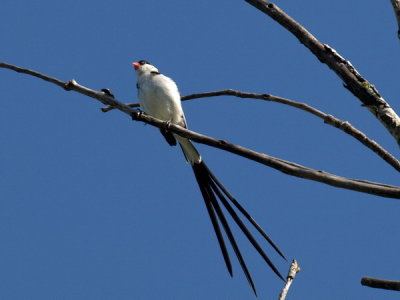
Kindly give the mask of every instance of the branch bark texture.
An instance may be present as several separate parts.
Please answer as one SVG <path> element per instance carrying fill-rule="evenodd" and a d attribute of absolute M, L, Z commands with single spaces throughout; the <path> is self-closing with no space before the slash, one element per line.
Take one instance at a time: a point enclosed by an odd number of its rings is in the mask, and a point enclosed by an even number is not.
<path fill-rule="evenodd" d="M 289 31 L 323 63 L 331 69 L 342 79 L 346 88 L 363 103 L 363 104 L 384 126 L 395 139 L 400 146 L 400 118 L 385 100 L 381 96 L 373 84 L 369 83 L 354 67 L 351 63 L 338 54 L 333 48 L 321 42 L 302 26 L 273 3 L 261 0 L 244 0 L 272 18 Z"/>
<path fill-rule="evenodd" d="M 280 294 L 279 299 L 280 300 L 285 300 L 290 287 L 294 280 L 296 275 L 300 270 L 300 268 L 298 265 L 297 261 L 294 259 L 291 264 L 289 270 L 288 274 L 286 280 L 287 278 L 285 285 Z"/>

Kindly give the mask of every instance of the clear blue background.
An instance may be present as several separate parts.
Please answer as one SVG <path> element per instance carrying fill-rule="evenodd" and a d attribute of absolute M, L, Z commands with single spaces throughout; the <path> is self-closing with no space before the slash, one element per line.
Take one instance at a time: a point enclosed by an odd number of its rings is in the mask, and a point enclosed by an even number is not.
<path fill-rule="evenodd" d="M 255 299 L 235 259 L 233 280 L 228 275 L 204 205 L 190 169 L 178 148 L 169 147 L 156 129 L 131 120 L 117 111 L 102 114 L 100 102 L 73 92 L 68 92 L 39 79 L 2 69 L 0 73 L 1 106 L 0 113 L 0 299 Z M 302 101 L 350 122 L 398 156 L 399 150 L 393 139 L 368 111 L 343 87 L 341 80 L 322 64 L 289 33 L 265 15 L 243 1 L 189 1 L 185 0 L 163 1 L 23 1 L 3 0 L 0 13 L 1 60 L 45 73 L 66 81 L 73 79 L 92 89 L 110 88 L 120 101 L 136 102 L 136 77 L 130 62 L 145 58 L 176 81 L 183 95 L 229 88 L 252 92 L 267 93 Z M 400 293 L 361 287 L 360 282 L 362 275 L 400 280 L 399 201 L 340 189 L 290 176 L 223 151 L 199 145 L 204 158 L 220 179 L 272 236 L 290 259 L 297 258 L 302 269 L 289 292 L 288 299 L 399 299 Z M 399 185 L 399 174 L 357 141 L 308 114 L 280 104 L 226 97 L 186 101 L 184 107 L 189 126 L 193 130 L 239 144 L 267 154 L 339 175 Z M 278 1 L 285 11 L 310 30 L 319 40 L 330 45 L 353 64 L 381 93 L 394 109 L 400 111 L 399 98 L 400 43 L 396 36 L 397 24 L 389 1 L 332 1 Z M 259 299 L 276 299 L 283 284 L 269 269 L 239 232 L 235 229 L 259 293 Z M 272 258 L 284 275 L 289 265 L 269 250 Z"/>

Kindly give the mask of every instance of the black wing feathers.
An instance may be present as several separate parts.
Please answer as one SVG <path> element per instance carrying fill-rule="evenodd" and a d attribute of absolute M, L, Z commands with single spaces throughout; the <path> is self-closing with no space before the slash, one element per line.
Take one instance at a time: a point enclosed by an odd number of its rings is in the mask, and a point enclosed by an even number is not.
<path fill-rule="evenodd" d="M 164 129 L 160 129 L 161 134 L 163 135 L 167 142 L 170 146 L 176 146 L 177 144 L 177 142 L 175 138 L 171 132 L 167 131 Z"/>

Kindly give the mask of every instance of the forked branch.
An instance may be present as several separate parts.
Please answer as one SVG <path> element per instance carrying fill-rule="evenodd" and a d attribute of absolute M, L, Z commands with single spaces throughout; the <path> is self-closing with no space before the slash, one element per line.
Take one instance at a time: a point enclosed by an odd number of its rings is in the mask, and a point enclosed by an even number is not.
<path fill-rule="evenodd" d="M 260 153 L 226 141 L 206 136 L 189 130 L 173 124 L 168 123 L 139 112 L 101 91 L 95 91 L 83 86 L 72 80 L 68 82 L 64 82 L 60 80 L 35 71 L 17 67 L 4 63 L 0 63 L 0 67 L 10 69 L 37 77 L 53 83 L 67 90 L 72 90 L 96 99 L 106 105 L 111 105 L 115 107 L 119 110 L 133 117 L 133 119 L 147 123 L 160 128 L 165 129 L 167 125 L 169 130 L 181 136 L 189 138 L 193 141 L 211 146 L 233 153 L 252 160 L 273 168 L 287 174 L 324 183 L 333 186 L 361 192 L 380 196 L 400 199 L 400 187 L 383 184 L 361 180 L 345 178 L 332 174 L 309 168 L 287 161 Z"/>
<path fill-rule="evenodd" d="M 220 96 L 232 96 L 242 98 L 258 99 L 259 100 L 275 102 L 291 106 L 309 113 L 323 120 L 327 124 L 332 126 L 348 134 L 370 149 L 399 172 L 400 170 L 400 162 L 392 155 L 375 141 L 369 138 L 361 131 L 346 121 L 343 121 L 331 115 L 325 113 L 305 103 L 300 102 L 272 95 L 268 94 L 260 94 L 244 92 L 229 89 L 218 91 L 208 92 L 193 94 L 181 97 L 181 100 L 184 101 L 201 98 Z M 102 108 L 102 112 L 107 112 L 113 109 L 112 105 Z M 127 106 L 134 107 L 139 107 L 139 103 L 131 103 Z"/>

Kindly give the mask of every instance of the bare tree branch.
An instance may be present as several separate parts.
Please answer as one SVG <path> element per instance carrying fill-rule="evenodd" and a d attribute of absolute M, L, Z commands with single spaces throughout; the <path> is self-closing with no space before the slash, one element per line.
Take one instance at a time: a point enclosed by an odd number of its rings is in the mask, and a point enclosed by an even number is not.
<path fill-rule="evenodd" d="M 395 290 L 400 291 L 400 281 L 396 281 L 380 279 L 376 278 L 367 277 L 363 277 L 361 280 L 361 284 L 365 286 L 368 286 L 374 288 L 384 289 L 391 290 Z"/>
<path fill-rule="evenodd" d="M 400 146 L 400 118 L 390 106 L 380 95 L 373 84 L 369 83 L 352 65 L 352 64 L 341 56 L 331 47 L 318 41 L 315 37 L 297 22 L 273 3 L 261 0 L 244 0 L 272 18 L 298 38 L 300 42 L 306 46 L 321 62 L 327 64 L 344 82 L 344 86 L 355 96 L 360 100 L 363 104 L 384 126 L 392 135 Z"/>
<path fill-rule="evenodd" d="M 280 300 L 285 300 L 289 289 L 292 283 L 295 278 L 296 274 L 300 271 L 300 267 L 298 265 L 297 261 L 294 259 L 291 264 L 290 267 L 285 285 L 280 294 L 279 299 Z"/>
<path fill-rule="evenodd" d="M 397 33 L 399 40 L 400 38 L 400 0 L 391 0 L 391 1 L 393 8 L 397 21 L 398 25 L 398 29 Z"/>
<path fill-rule="evenodd" d="M 400 199 L 400 187 L 383 184 L 361 180 L 344 178 L 336 175 L 309 168 L 287 161 L 260 153 L 226 141 L 206 136 L 152 117 L 138 111 L 128 106 L 109 96 L 105 93 L 92 90 L 79 84 L 74 80 L 67 82 L 63 82 L 55 78 L 28 69 L 24 69 L 0 62 L 0 67 L 6 68 L 37 77 L 53 83 L 67 90 L 72 90 L 96 99 L 106 105 L 110 105 L 114 106 L 121 111 L 129 115 L 135 120 L 141 121 L 163 129 L 167 127 L 169 131 L 173 132 L 181 136 L 186 137 L 196 142 L 215 147 L 241 156 L 273 168 L 287 174 L 324 183 L 333 186 L 361 192 L 386 197 Z"/>
<path fill-rule="evenodd" d="M 182 101 L 190 100 L 200 98 L 219 96 L 227 95 L 242 98 L 248 98 L 261 100 L 275 102 L 291 106 L 310 113 L 322 119 L 325 123 L 337 128 L 353 137 L 374 152 L 398 171 L 400 171 L 400 161 L 398 160 L 375 141 L 367 137 L 364 133 L 353 126 L 348 122 L 339 119 L 331 115 L 325 113 L 305 103 L 295 101 L 280 97 L 275 96 L 268 94 L 260 94 L 244 92 L 229 89 L 218 91 L 208 92 L 193 94 L 181 97 Z M 111 105 L 101 109 L 105 112 L 112 110 Z M 131 107 L 139 107 L 139 103 L 126 104 Z"/>
<path fill-rule="evenodd" d="M 325 172 L 305 167 L 301 165 L 290 162 L 248 149 L 241 146 L 233 144 L 227 141 L 206 136 L 181 127 L 177 125 L 168 123 L 154 118 L 143 113 L 136 112 L 131 116 L 135 119 L 155 126 L 159 128 L 165 128 L 168 124 L 168 130 L 181 136 L 186 137 L 196 142 L 218 148 L 241 156 L 265 165 L 273 168 L 287 174 L 298 177 L 312 180 L 328 184 L 333 186 L 380 196 L 392 198 L 400 198 L 400 187 L 388 185 L 367 181 L 355 179 L 349 179 Z"/>
<path fill-rule="evenodd" d="M 27 74 L 39 78 L 57 85 L 63 88 L 65 88 L 65 82 L 53 77 L 48 76 L 33 70 L 28 69 L 9 64 L 4 62 L 0 62 L 0 67 L 9 69 L 19 73 Z"/>

